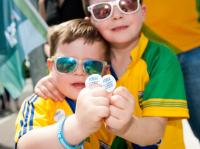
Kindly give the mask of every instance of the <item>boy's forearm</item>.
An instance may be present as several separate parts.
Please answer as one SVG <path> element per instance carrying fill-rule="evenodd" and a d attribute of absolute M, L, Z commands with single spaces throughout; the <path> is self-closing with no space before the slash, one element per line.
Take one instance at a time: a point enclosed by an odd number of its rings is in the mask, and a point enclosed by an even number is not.
<path fill-rule="evenodd" d="M 52 125 L 40 128 L 36 128 L 30 131 L 26 134 L 21 137 L 18 142 L 17 147 L 19 149 L 33 149 L 37 148 L 41 149 L 52 148 L 63 149 L 62 145 L 59 142 L 57 135 L 58 128 L 58 124 L 54 124 Z M 65 139 L 70 145 L 77 145 L 87 137 L 81 130 L 81 128 L 77 127 L 73 119 L 73 116 L 71 116 L 67 118 L 64 125 L 63 131 Z"/>
<path fill-rule="evenodd" d="M 40 128 L 36 128 L 30 131 L 26 134 L 22 136 L 19 140 L 17 144 L 17 149 L 37 149 L 35 148 L 45 149 L 50 147 L 53 148 L 62 149 L 62 147 L 59 143 L 57 136 L 57 124 L 56 124 L 49 126 Z"/>
<path fill-rule="evenodd" d="M 121 137 L 125 138 L 125 139 L 142 146 L 150 145 L 158 143 L 163 136 L 165 128 L 167 122 L 167 118 L 155 117 L 143 117 L 139 118 L 134 116 L 129 127 L 126 131 Z"/>
<path fill-rule="evenodd" d="M 76 145 L 83 141 L 84 140 L 90 135 L 83 130 L 83 129 L 77 122 L 75 115 L 71 115 L 73 116 L 68 117 L 65 123 L 64 132 L 65 139 L 69 141 L 68 142 L 72 145 Z"/>

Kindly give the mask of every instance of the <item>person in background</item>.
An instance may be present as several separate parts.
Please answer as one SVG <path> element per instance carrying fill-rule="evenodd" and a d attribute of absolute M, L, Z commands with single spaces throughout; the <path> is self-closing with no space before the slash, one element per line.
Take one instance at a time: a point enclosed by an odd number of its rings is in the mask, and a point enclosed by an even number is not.
<path fill-rule="evenodd" d="M 62 23 L 62 22 L 67 21 L 73 19 L 80 18 L 84 18 L 85 15 L 82 7 L 82 3 L 81 0 L 38 0 L 38 10 L 42 18 L 45 20 L 48 25 L 49 26 L 50 26 Z M 44 47 L 44 51 L 46 59 L 50 56 L 50 49 L 48 44 L 45 44 Z"/>
<path fill-rule="evenodd" d="M 38 6 L 39 12 L 42 17 L 47 23 L 50 26 L 58 24 L 63 22 L 66 21 L 77 18 L 84 18 L 85 15 L 84 14 L 82 7 L 82 2 L 79 0 L 38 0 Z"/>
<path fill-rule="evenodd" d="M 196 137 L 200 140 L 200 95 L 200 0 L 161 0 L 163 1 L 157 0 L 143 0 L 148 9 L 148 12 L 145 20 L 145 24 L 154 34 L 146 34 L 151 38 L 162 42 L 172 47 L 172 49 L 176 52 L 181 65 L 184 77 L 186 93 L 190 115 L 189 123 Z M 187 10 L 187 13 L 184 11 Z"/>

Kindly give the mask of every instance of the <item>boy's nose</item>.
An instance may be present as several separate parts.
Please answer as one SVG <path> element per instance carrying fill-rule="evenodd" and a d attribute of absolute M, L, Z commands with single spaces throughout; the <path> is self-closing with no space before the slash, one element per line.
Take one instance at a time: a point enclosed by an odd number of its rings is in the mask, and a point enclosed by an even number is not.
<path fill-rule="evenodd" d="M 84 70 L 83 69 L 83 65 L 79 63 L 75 71 L 73 72 L 77 75 L 81 75 L 85 74 Z"/>
<path fill-rule="evenodd" d="M 123 17 L 123 14 L 116 5 L 114 6 L 113 7 L 113 11 L 112 18 L 115 19 L 119 19 Z"/>

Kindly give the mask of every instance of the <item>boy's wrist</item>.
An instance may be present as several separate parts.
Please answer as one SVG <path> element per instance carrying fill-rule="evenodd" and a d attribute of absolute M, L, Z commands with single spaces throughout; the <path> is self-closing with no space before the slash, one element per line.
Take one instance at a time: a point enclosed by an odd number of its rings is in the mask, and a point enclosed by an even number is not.
<path fill-rule="evenodd" d="M 132 116 L 132 118 L 130 120 L 127 124 L 124 130 L 123 129 L 123 133 L 120 135 L 125 138 L 127 138 L 125 137 L 129 134 L 130 130 L 132 134 L 131 128 L 134 124 L 137 119 L 137 117 L 136 116 Z"/>
<path fill-rule="evenodd" d="M 84 142 L 83 141 L 78 144 L 74 145 L 72 145 L 69 141 L 65 139 L 64 130 L 63 130 L 65 123 L 65 122 L 67 118 L 66 116 L 62 121 L 59 121 L 58 125 L 57 134 L 59 142 L 64 148 L 69 149 L 77 149 L 82 148 Z"/>
<path fill-rule="evenodd" d="M 74 113 L 73 118 L 74 124 L 77 130 L 78 130 L 78 134 L 76 135 L 81 136 L 84 138 L 84 139 L 88 137 L 90 135 L 88 131 L 86 130 L 88 129 L 84 129 L 84 124 L 81 124 L 78 119 L 76 115 Z"/>
<path fill-rule="evenodd" d="M 73 115 L 69 116 L 66 121 L 63 128 L 64 133 L 66 138 L 68 138 L 68 141 L 72 144 L 77 144 L 81 142 L 83 140 L 89 136 L 84 132 L 82 127 L 79 124 L 75 115 L 74 113 Z M 71 135 L 66 135 L 69 134 Z"/>

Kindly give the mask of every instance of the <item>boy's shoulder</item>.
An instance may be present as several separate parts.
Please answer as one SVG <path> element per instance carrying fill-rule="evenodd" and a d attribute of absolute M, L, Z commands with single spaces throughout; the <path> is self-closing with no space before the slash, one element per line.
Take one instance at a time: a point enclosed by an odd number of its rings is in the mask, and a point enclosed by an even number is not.
<path fill-rule="evenodd" d="M 149 52 L 153 52 L 151 53 L 155 52 L 166 53 L 167 54 L 168 53 L 174 55 L 175 55 L 175 54 L 172 49 L 165 44 L 163 43 L 152 40 L 148 40 L 150 41 L 148 43 L 145 51 Z"/>
<path fill-rule="evenodd" d="M 158 58 L 162 59 L 175 58 L 176 56 L 176 55 L 171 48 L 170 48 L 166 45 L 162 43 L 151 40 L 149 40 L 143 55 L 143 58 L 147 57 Z"/>
<path fill-rule="evenodd" d="M 35 94 L 32 94 L 32 95 L 26 98 L 23 103 L 23 106 L 28 106 L 26 105 L 32 106 L 35 108 L 33 109 L 41 107 L 47 110 L 50 108 L 51 109 L 56 106 L 56 101 L 53 100 L 49 98 L 47 99 L 45 99 Z"/>
<path fill-rule="evenodd" d="M 41 103 L 47 103 L 48 100 L 48 102 L 52 100 L 48 99 L 45 99 L 35 94 L 32 94 L 32 95 L 28 97 L 23 101 L 29 103 L 29 104 L 33 104 L 37 102 L 38 104 L 38 102 Z"/>
<path fill-rule="evenodd" d="M 171 49 L 167 46 L 166 45 L 155 41 L 149 40 L 145 50 L 142 56 L 142 58 L 146 63 L 149 69 L 150 68 L 156 68 L 163 69 L 161 68 L 166 67 L 172 65 L 176 65 L 178 68 L 178 65 L 179 63 L 175 53 L 174 53 L 172 49 Z"/>

